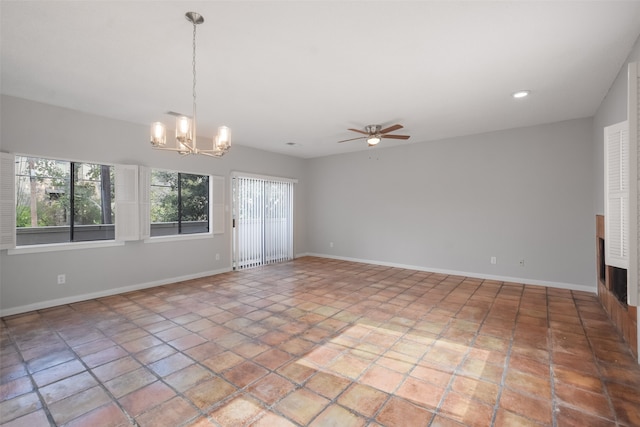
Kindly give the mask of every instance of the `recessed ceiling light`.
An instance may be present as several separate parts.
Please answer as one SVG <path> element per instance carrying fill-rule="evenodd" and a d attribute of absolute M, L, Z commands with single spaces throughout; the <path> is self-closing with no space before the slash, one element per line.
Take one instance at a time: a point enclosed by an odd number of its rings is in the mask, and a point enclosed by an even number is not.
<path fill-rule="evenodd" d="M 522 90 L 520 91 L 514 92 L 512 95 L 513 98 L 518 99 L 524 98 L 530 95 L 530 91 L 528 90 Z"/>

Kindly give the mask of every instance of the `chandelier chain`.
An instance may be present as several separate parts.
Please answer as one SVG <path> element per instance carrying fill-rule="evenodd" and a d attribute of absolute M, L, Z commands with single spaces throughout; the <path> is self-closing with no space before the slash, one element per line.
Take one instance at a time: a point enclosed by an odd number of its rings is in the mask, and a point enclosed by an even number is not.
<path fill-rule="evenodd" d="M 193 57 L 192 61 L 193 75 L 193 85 L 192 89 L 193 93 L 193 139 L 195 142 L 196 136 L 196 78 L 196 24 L 194 21 L 193 26 Z"/>

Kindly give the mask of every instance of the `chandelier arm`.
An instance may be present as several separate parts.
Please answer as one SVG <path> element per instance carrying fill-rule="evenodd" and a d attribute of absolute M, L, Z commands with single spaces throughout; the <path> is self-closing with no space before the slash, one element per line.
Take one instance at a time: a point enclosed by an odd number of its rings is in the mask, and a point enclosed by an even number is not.
<path fill-rule="evenodd" d="M 215 149 L 199 150 L 198 149 L 198 153 L 216 153 L 225 152 L 225 154 L 228 150 L 229 149 L 225 150 L 217 149 L 213 148 Z"/>
<path fill-rule="evenodd" d="M 158 150 L 171 151 L 183 153 L 185 150 L 180 148 L 162 147 L 153 147 L 153 149 Z"/>
<path fill-rule="evenodd" d="M 195 144 L 192 144 L 187 141 L 179 143 L 184 147 L 190 152 L 196 152 L 197 150 L 195 146 Z M 185 150 L 183 149 L 177 149 L 180 150 Z"/>

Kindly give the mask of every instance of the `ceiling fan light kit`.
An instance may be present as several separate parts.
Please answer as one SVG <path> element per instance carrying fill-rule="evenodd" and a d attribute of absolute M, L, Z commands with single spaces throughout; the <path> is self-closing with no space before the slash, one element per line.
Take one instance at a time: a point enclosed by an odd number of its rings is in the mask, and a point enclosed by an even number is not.
<path fill-rule="evenodd" d="M 381 140 L 380 136 L 378 135 L 374 135 L 366 139 L 369 146 L 373 146 L 378 144 Z"/>
<path fill-rule="evenodd" d="M 213 140 L 212 149 L 198 149 L 196 139 L 196 26 L 204 22 L 203 16 L 195 12 L 187 12 L 185 15 L 186 19 L 193 24 L 193 53 L 192 68 L 193 77 L 192 96 L 193 100 L 191 117 L 170 112 L 171 115 L 176 115 L 176 133 L 175 137 L 176 143 L 176 147 L 166 147 L 166 126 L 161 122 L 155 122 L 151 124 L 150 135 L 150 141 L 153 148 L 161 150 L 175 151 L 182 155 L 197 154 L 215 157 L 221 157 L 229 151 L 231 144 L 231 130 L 225 126 L 220 126 L 216 135 Z"/>
<path fill-rule="evenodd" d="M 359 137 L 338 141 L 340 143 L 361 139 L 365 139 L 369 147 L 374 146 L 381 142 L 382 139 L 400 139 L 405 140 L 411 137 L 408 135 L 399 135 L 391 134 L 389 133 L 403 128 L 401 124 L 396 124 L 383 129 L 381 125 L 369 125 L 365 126 L 364 130 L 350 128 L 349 131 L 360 133 L 366 136 Z"/>

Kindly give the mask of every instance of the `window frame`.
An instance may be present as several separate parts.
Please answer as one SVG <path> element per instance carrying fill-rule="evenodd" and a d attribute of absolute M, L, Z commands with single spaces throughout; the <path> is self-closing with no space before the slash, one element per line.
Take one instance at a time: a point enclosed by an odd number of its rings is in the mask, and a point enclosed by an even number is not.
<path fill-rule="evenodd" d="M 203 239 L 208 239 L 213 238 L 214 232 L 214 189 L 216 176 L 212 174 L 188 172 L 162 168 L 152 167 L 145 167 L 141 174 L 141 183 L 140 187 L 141 193 L 142 216 L 148 218 L 147 222 L 144 227 L 148 225 L 148 229 L 142 231 L 145 234 L 144 243 L 158 243 L 176 241 Z M 151 194 L 152 180 L 151 178 L 154 171 L 159 171 L 178 174 L 178 180 L 181 174 L 207 177 L 208 181 L 208 186 L 207 193 L 208 199 L 207 214 L 208 232 L 186 233 L 182 233 L 151 236 L 151 230 L 154 224 L 151 220 L 151 208 L 152 204 L 150 196 Z M 179 217 L 178 223 L 181 222 Z"/>
<path fill-rule="evenodd" d="M 18 227 L 14 225 L 16 236 L 16 241 L 14 245 L 16 249 L 49 245 L 75 244 L 80 243 L 109 242 L 117 240 L 116 231 L 116 220 L 114 214 L 112 223 L 94 224 L 100 226 L 107 226 L 113 230 L 108 233 L 114 236 L 110 238 L 102 238 L 86 240 L 81 240 L 77 239 L 80 227 L 88 224 L 78 224 L 75 220 L 76 215 L 75 206 L 80 201 L 76 200 L 80 196 L 76 193 L 75 189 L 78 184 L 78 180 L 76 174 L 76 166 L 79 165 L 105 166 L 109 167 L 111 175 L 115 181 L 115 171 L 116 165 L 108 163 L 57 158 L 16 153 L 13 154 L 14 164 L 13 172 L 14 178 L 14 192 L 18 182 L 16 175 L 18 171 L 15 165 L 17 164 L 18 158 L 42 160 L 49 162 L 56 162 L 63 163 L 69 170 L 68 182 L 69 200 L 68 210 L 69 214 L 68 225 L 63 225 L 68 228 L 67 240 L 58 242 L 27 244 L 19 245 L 17 239 L 18 229 L 23 227 Z M 116 203 L 115 196 L 111 199 L 112 207 L 112 212 L 115 213 L 115 207 Z M 14 215 L 16 215 L 16 200 L 14 196 Z M 115 195 L 115 184 L 112 181 L 111 185 Z M 48 226 L 38 227 L 45 231 Z"/>
<path fill-rule="evenodd" d="M 117 164 L 106 162 L 98 162 L 90 160 L 69 159 L 52 156 L 31 154 L 29 153 L 14 153 L 2 152 L 3 168 L 8 166 L 9 162 L 13 162 L 9 171 L 2 171 L 3 182 L 5 177 L 11 175 L 12 191 L 11 195 L 2 194 L 3 203 L 8 202 L 7 197 L 10 199 L 12 215 L 10 216 L 11 220 L 3 223 L 3 228 L 12 229 L 13 241 L 8 244 L 3 244 L 0 249 L 6 249 L 8 255 L 13 255 L 71 250 L 111 247 L 124 245 L 123 241 L 118 240 L 117 232 L 113 239 L 108 239 L 81 241 L 73 241 L 27 245 L 17 245 L 16 239 L 17 231 L 16 221 L 15 217 L 16 213 L 16 202 L 15 198 L 16 184 L 15 182 L 16 172 L 15 162 L 17 157 L 22 157 L 44 159 L 53 161 L 68 162 L 70 166 L 74 163 L 82 163 L 109 166 L 116 169 Z M 113 224 L 114 228 L 117 227 L 117 216 Z M 12 225 L 10 228 L 6 225 L 9 221 Z"/>

